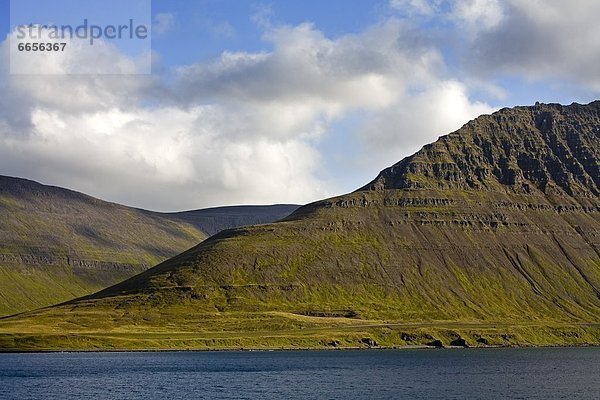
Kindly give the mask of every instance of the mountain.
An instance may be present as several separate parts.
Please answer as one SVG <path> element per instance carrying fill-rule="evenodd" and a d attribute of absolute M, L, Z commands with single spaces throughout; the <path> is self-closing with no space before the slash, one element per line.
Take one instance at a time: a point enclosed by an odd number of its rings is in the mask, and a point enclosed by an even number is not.
<path fill-rule="evenodd" d="M 121 281 L 142 271 L 197 244 L 217 229 L 235 227 L 242 223 L 255 223 L 270 222 L 282 218 L 298 206 L 263 206 L 255 212 L 253 207 L 225 207 L 219 209 L 218 219 L 212 209 L 169 214 L 151 212 L 102 201 L 80 193 L 23 179 L 0 176 L 0 316 L 53 304 L 91 293 Z"/>
<path fill-rule="evenodd" d="M 483 115 L 382 172 L 374 180 L 354 193 L 309 204 L 278 223 L 222 231 L 191 249 L 121 283 L 87 297 L 54 307 L 0 321 L 0 346 L 9 349 L 72 348 L 356 347 L 411 345 L 531 345 L 600 344 L 600 101 L 584 105 L 539 104 L 502 110 L 490 115 Z"/>
<path fill-rule="evenodd" d="M 258 205 L 217 207 L 169 214 L 169 217 L 186 222 L 198 228 L 210 236 L 226 229 L 243 226 L 270 223 L 285 218 L 300 207 L 299 205 L 289 204 L 277 204 L 275 205 Z"/>

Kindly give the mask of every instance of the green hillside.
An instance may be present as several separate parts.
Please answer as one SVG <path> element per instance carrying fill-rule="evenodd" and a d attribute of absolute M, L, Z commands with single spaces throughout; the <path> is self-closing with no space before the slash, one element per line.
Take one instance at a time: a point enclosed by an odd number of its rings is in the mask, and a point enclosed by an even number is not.
<path fill-rule="evenodd" d="M 354 193 L 309 204 L 279 223 L 226 230 L 193 248 L 119 284 L 77 301 L 0 321 L 0 347 L 7 349 L 119 348 L 356 347 L 419 345 L 543 345 L 600 344 L 600 101 L 588 105 L 519 107 L 480 117 L 384 171 L 374 181 Z"/>
<path fill-rule="evenodd" d="M 24 311 L 61 302 L 96 291 L 136 274 L 169 257 L 188 248 L 206 238 L 205 234 L 195 227 L 187 223 L 168 219 L 159 215 L 102 201 L 70 190 L 44 185 L 28 180 L 8 177 L 0 177 L 0 315 Z"/>
<path fill-rule="evenodd" d="M 151 212 L 102 201 L 74 191 L 40 184 L 29 180 L 0 176 L 0 316 L 29 310 L 62 302 L 100 290 L 141 272 L 195 245 L 207 237 L 206 233 L 247 223 L 269 222 L 282 218 L 297 208 L 297 206 L 227 207 L 168 214 Z"/>

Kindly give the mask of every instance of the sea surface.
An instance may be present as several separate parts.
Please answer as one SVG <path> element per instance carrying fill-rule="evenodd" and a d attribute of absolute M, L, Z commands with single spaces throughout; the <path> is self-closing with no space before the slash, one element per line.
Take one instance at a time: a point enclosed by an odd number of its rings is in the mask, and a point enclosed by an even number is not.
<path fill-rule="evenodd" d="M 0 399 L 272 399 L 556 399 L 600 399 L 600 348 L 545 348 L 541 349 L 477 349 L 328 351 L 222 352 L 106 353 L 64 353 L 0 354 Z"/>

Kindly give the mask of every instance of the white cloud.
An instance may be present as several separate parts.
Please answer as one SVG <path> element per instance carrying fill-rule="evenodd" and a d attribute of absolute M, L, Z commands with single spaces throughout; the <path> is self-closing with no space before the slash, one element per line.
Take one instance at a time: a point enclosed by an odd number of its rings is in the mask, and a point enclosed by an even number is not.
<path fill-rule="evenodd" d="M 214 97 L 223 101 L 251 103 L 270 108 L 288 104 L 294 109 L 301 120 L 311 120 L 320 116 L 335 117 L 348 110 L 355 108 L 378 109 L 392 103 L 400 91 L 433 78 L 443 67 L 441 56 L 435 49 L 412 47 L 414 33 L 401 22 L 392 20 L 360 34 L 344 36 L 334 41 L 326 38 L 309 23 L 293 27 L 286 26 L 276 28 L 266 34 L 266 39 L 272 42 L 275 48 L 272 53 L 225 53 L 215 63 L 189 66 L 181 70 L 181 91 L 189 101 L 203 97 Z"/>
<path fill-rule="evenodd" d="M 490 109 L 484 104 L 470 101 L 466 85 L 447 76 L 442 54 L 419 38 L 419 33 L 412 25 L 392 19 L 357 34 L 328 38 L 312 24 L 267 27 L 263 39 L 272 43 L 273 51 L 264 53 L 226 52 L 212 62 L 185 66 L 177 72 L 173 86 L 142 76 L 52 76 L 27 80 L 1 73 L 0 84 L 5 91 L 0 118 L 0 171 L 74 188 L 106 199 L 154 209 L 173 210 L 224 204 L 290 202 L 305 202 L 338 193 L 338 186 L 321 171 L 326 154 L 319 143 L 330 133 L 332 124 L 357 113 L 366 115 L 354 130 L 347 132 L 342 145 L 360 149 L 358 160 L 370 164 L 374 174 L 426 142 L 457 127 L 479 113 Z M 357 161 L 349 155 L 342 162 L 345 168 Z M 343 189 L 351 190 L 365 183 L 361 181 Z M 59 62 L 53 68 L 68 68 Z"/>
<path fill-rule="evenodd" d="M 454 131 L 476 116 L 494 111 L 491 107 L 484 103 L 471 101 L 468 97 L 468 91 L 466 86 L 458 81 L 448 80 L 441 80 L 432 83 L 418 93 L 410 94 L 405 94 L 398 98 L 394 104 L 365 121 L 361 129 L 361 137 L 368 149 L 363 156 L 368 163 L 372 158 L 372 154 L 377 154 L 385 165 L 393 163 L 399 159 L 398 154 L 408 155 L 414 153 L 423 145 L 435 141 L 438 137 Z"/>
<path fill-rule="evenodd" d="M 19 39 L 19 35 L 16 31 L 11 33 L 3 44 L 2 54 L 7 55 L 6 60 L 10 60 L 9 65 L 10 73 L 14 75 L 72 75 L 93 74 L 116 75 L 133 75 L 146 72 L 149 54 L 143 53 L 135 58 L 130 57 L 124 54 L 114 45 L 101 40 L 94 40 L 92 46 L 89 39 L 68 38 L 68 35 L 59 39 L 51 37 L 49 29 L 39 29 L 39 39 L 36 34 L 30 38 Z M 65 43 L 65 47 L 60 51 L 19 51 L 17 44 L 35 43 L 39 42 L 57 44 Z M 8 42 L 12 42 L 14 46 L 7 46 Z"/>
<path fill-rule="evenodd" d="M 154 22 L 153 26 L 152 33 L 161 35 L 166 33 L 172 29 L 175 24 L 176 18 L 175 14 L 171 13 L 157 13 L 154 18 Z"/>
<path fill-rule="evenodd" d="M 409 15 L 418 15 L 431 16 L 434 14 L 438 13 L 440 5 L 442 4 L 443 0 L 390 0 L 389 3 L 390 7 L 405 13 Z"/>
<path fill-rule="evenodd" d="M 347 158 L 341 161 L 349 165 L 366 165 L 373 174 L 428 142 L 458 127 L 483 112 L 490 112 L 492 108 L 482 103 L 469 101 L 467 85 L 446 77 L 443 59 L 439 51 L 414 38 L 417 34 L 409 24 L 396 20 L 390 20 L 356 35 L 349 35 L 333 40 L 327 38 L 311 24 L 274 27 L 265 34 L 265 38 L 273 43 L 275 49 L 270 53 L 225 53 L 213 63 L 189 66 L 181 70 L 180 92 L 190 102 L 206 97 L 219 99 L 235 111 L 237 125 L 227 135 L 247 135 L 250 126 L 263 137 L 289 138 L 293 137 L 314 138 L 327 134 L 330 124 L 358 110 L 366 113 L 362 126 L 346 133 L 346 137 L 354 143 L 343 146 L 363 147 L 363 152 L 358 159 Z"/>
<path fill-rule="evenodd" d="M 69 75 L 69 64 L 59 60 L 51 65 L 57 74 L 49 76 L 10 75 L 4 56 L 0 84 L 3 90 L 0 113 L 0 171 L 77 189 L 106 199 L 155 209 L 174 210 L 234 203 L 305 202 L 330 194 L 314 173 L 319 164 L 319 155 L 302 131 L 314 132 L 318 123 L 313 121 L 310 112 L 286 103 L 272 103 L 260 108 L 238 104 L 178 104 L 171 100 L 177 95 L 151 77 L 127 76 Z M 296 136 L 279 137 L 270 134 L 274 130 L 301 132 Z M 4 42 L 0 51 L 7 52 L 8 42 Z"/>
<path fill-rule="evenodd" d="M 505 9 L 504 18 L 491 29 L 476 38 L 469 54 L 469 64 L 473 66 L 475 72 L 488 76 L 500 73 L 508 73 L 535 81 L 550 79 L 555 82 L 566 81 L 587 85 L 600 92 L 600 76 L 597 71 L 600 60 L 600 26 L 596 20 L 600 12 L 600 2 L 582 0 L 560 1 L 520 0 L 507 0 Z"/>
<path fill-rule="evenodd" d="M 459 29 L 463 29 L 472 33 L 482 30 L 486 30 L 498 25 L 502 20 L 504 16 L 504 10 L 501 0 L 390 0 L 389 4 L 392 9 L 399 11 L 401 15 L 412 18 L 417 17 L 439 21 L 449 21 L 457 25 Z"/>
<path fill-rule="evenodd" d="M 196 207 L 200 204 L 259 203 L 273 199 L 280 202 L 307 200 L 320 193 L 317 181 L 310 174 L 319 161 L 315 150 L 298 140 L 272 141 L 266 139 L 254 140 L 237 140 L 224 137 L 216 129 L 228 123 L 210 107 L 199 107 L 187 110 L 168 107 L 155 110 L 134 110 L 126 113 L 115 109 L 73 116 L 63 111 L 34 110 L 32 114 L 33 130 L 28 138 L 10 138 L 4 142 L 9 154 L 2 154 L 3 168 L 14 161 L 12 154 L 27 155 L 27 164 L 34 174 L 50 181 L 72 181 L 81 190 L 136 204 L 144 204 L 167 209 Z"/>
<path fill-rule="evenodd" d="M 457 20 L 458 23 L 466 24 L 468 29 L 475 30 L 488 30 L 495 27 L 500 24 L 504 17 L 504 11 L 499 0 L 464 0 L 455 2 L 452 12 L 453 17 Z"/>

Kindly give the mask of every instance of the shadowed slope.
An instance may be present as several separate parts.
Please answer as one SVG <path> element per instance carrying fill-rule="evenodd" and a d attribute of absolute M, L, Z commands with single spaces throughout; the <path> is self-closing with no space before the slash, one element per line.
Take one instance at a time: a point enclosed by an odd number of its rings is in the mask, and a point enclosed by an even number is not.
<path fill-rule="evenodd" d="M 168 216 L 188 223 L 195 226 L 210 236 L 228 228 L 243 226 L 270 223 L 285 218 L 301 206 L 297 205 L 289 204 L 276 204 L 278 205 L 240 206 L 232 206 L 218 207 L 196 210 L 167 214 Z"/>

